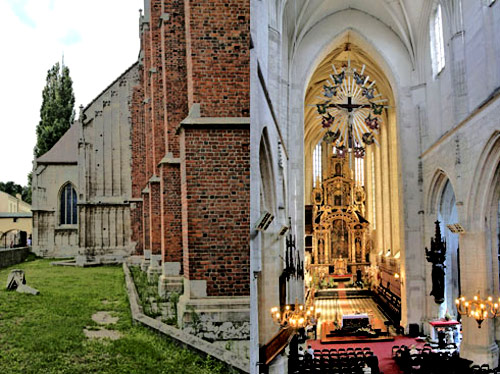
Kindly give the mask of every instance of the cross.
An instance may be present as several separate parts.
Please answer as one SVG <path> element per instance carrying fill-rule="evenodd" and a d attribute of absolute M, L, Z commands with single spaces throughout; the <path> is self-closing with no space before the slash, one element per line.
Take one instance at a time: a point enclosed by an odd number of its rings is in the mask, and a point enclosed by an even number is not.
<path fill-rule="evenodd" d="M 352 109 L 364 108 L 368 108 L 371 106 L 368 104 L 353 104 L 352 101 L 352 97 L 350 96 L 348 96 L 348 100 L 347 104 L 333 104 L 337 107 L 339 107 L 345 109 L 350 113 L 354 110 Z"/>

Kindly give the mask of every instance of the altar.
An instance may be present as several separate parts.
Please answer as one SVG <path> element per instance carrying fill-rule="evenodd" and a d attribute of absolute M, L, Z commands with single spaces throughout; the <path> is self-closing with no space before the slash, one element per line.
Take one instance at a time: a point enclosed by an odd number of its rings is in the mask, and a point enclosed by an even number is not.
<path fill-rule="evenodd" d="M 430 337 L 432 341 L 437 341 L 438 339 L 437 333 L 438 329 L 452 329 L 452 332 L 456 330 L 459 334 L 461 325 L 458 321 L 454 320 L 434 320 L 436 321 L 431 321 L 429 322 L 430 326 Z"/>
<path fill-rule="evenodd" d="M 342 329 L 355 329 L 369 327 L 370 325 L 370 320 L 368 314 L 351 314 L 349 315 L 343 315 L 341 325 Z"/>
<path fill-rule="evenodd" d="M 332 153 L 322 176 L 318 178 L 312 192 L 312 240 L 310 252 L 310 259 L 306 267 L 316 282 L 315 287 L 319 288 L 325 276 L 342 277 L 350 276 L 359 270 L 361 274 L 370 264 L 369 255 L 371 248 L 369 222 L 364 218 L 365 210 L 364 187 L 356 181 L 348 159 Z"/>

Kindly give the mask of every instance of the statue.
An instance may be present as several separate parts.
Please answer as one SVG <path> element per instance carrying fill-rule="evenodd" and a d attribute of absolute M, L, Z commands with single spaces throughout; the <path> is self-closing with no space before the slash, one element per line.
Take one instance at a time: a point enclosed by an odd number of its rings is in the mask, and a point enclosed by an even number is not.
<path fill-rule="evenodd" d="M 440 304 L 444 302 L 445 280 L 445 267 L 444 263 L 446 258 L 446 245 L 441 236 L 439 221 L 435 221 L 435 237 L 431 239 L 431 249 L 429 250 L 425 247 L 427 261 L 432 263 L 432 290 L 430 295 L 433 296 L 436 304 Z"/>

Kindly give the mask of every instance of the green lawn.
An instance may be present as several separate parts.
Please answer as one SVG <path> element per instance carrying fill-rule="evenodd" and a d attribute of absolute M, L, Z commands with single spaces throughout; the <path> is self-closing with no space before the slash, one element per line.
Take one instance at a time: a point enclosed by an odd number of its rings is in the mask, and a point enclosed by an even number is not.
<path fill-rule="evenodd" d="M 141 326 L 132 324 L 129 306 L 125 288 L 123 272 L 121 267 L 103 267 L 89 268 L 59 267 L 51 266 L 49 260 L 36 260 L 0 270 L 0 373 L 197 373 L 224 373 L 229 371 L 214 360 L 202 358 L 196 354 L 179 347 L 172 341 Z M 120 331 L 124 337 L 115 341 L 107 340 L 88 340 L 83 333 L 83 327 L 98 327 L 91 317 L 96 311 L 110 311 L 115 316 L 119 317 L 119 322 L 106 328 Z M 5 291 L 8 272 L 14 268 L 24 269 L 28 285 L 38 289 L 41 293 L 36 296 Z"/>

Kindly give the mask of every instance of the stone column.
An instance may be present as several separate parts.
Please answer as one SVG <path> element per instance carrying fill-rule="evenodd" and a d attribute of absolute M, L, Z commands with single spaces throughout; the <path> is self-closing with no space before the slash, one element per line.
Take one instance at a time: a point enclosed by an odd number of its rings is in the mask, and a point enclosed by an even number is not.
<path fill-rule="evenodd" d="M 485 231 L 479 232 L 469 232 L 459 235 L 461 262 L 460 260 L 462 293 L 467 298 L 472 298 L 479 290 L 482 297 L 487 297 L 488 285 L 490 281 L 487 277 L 488 270 L 487 268 L 490 258 L 487 254 Z M 475 319 L 463 315 L 462 321 L 463 323 L 463 340 L 461 348 L 461 356 L 468 359 L 472 360 L 477 364 L 482 364 L 487 363 L 492 367 L 496 367 L 498 363 L 499 351 L 494 339 L 494 321 L 489 320 L 485 320 L 479 330 Z"/>

